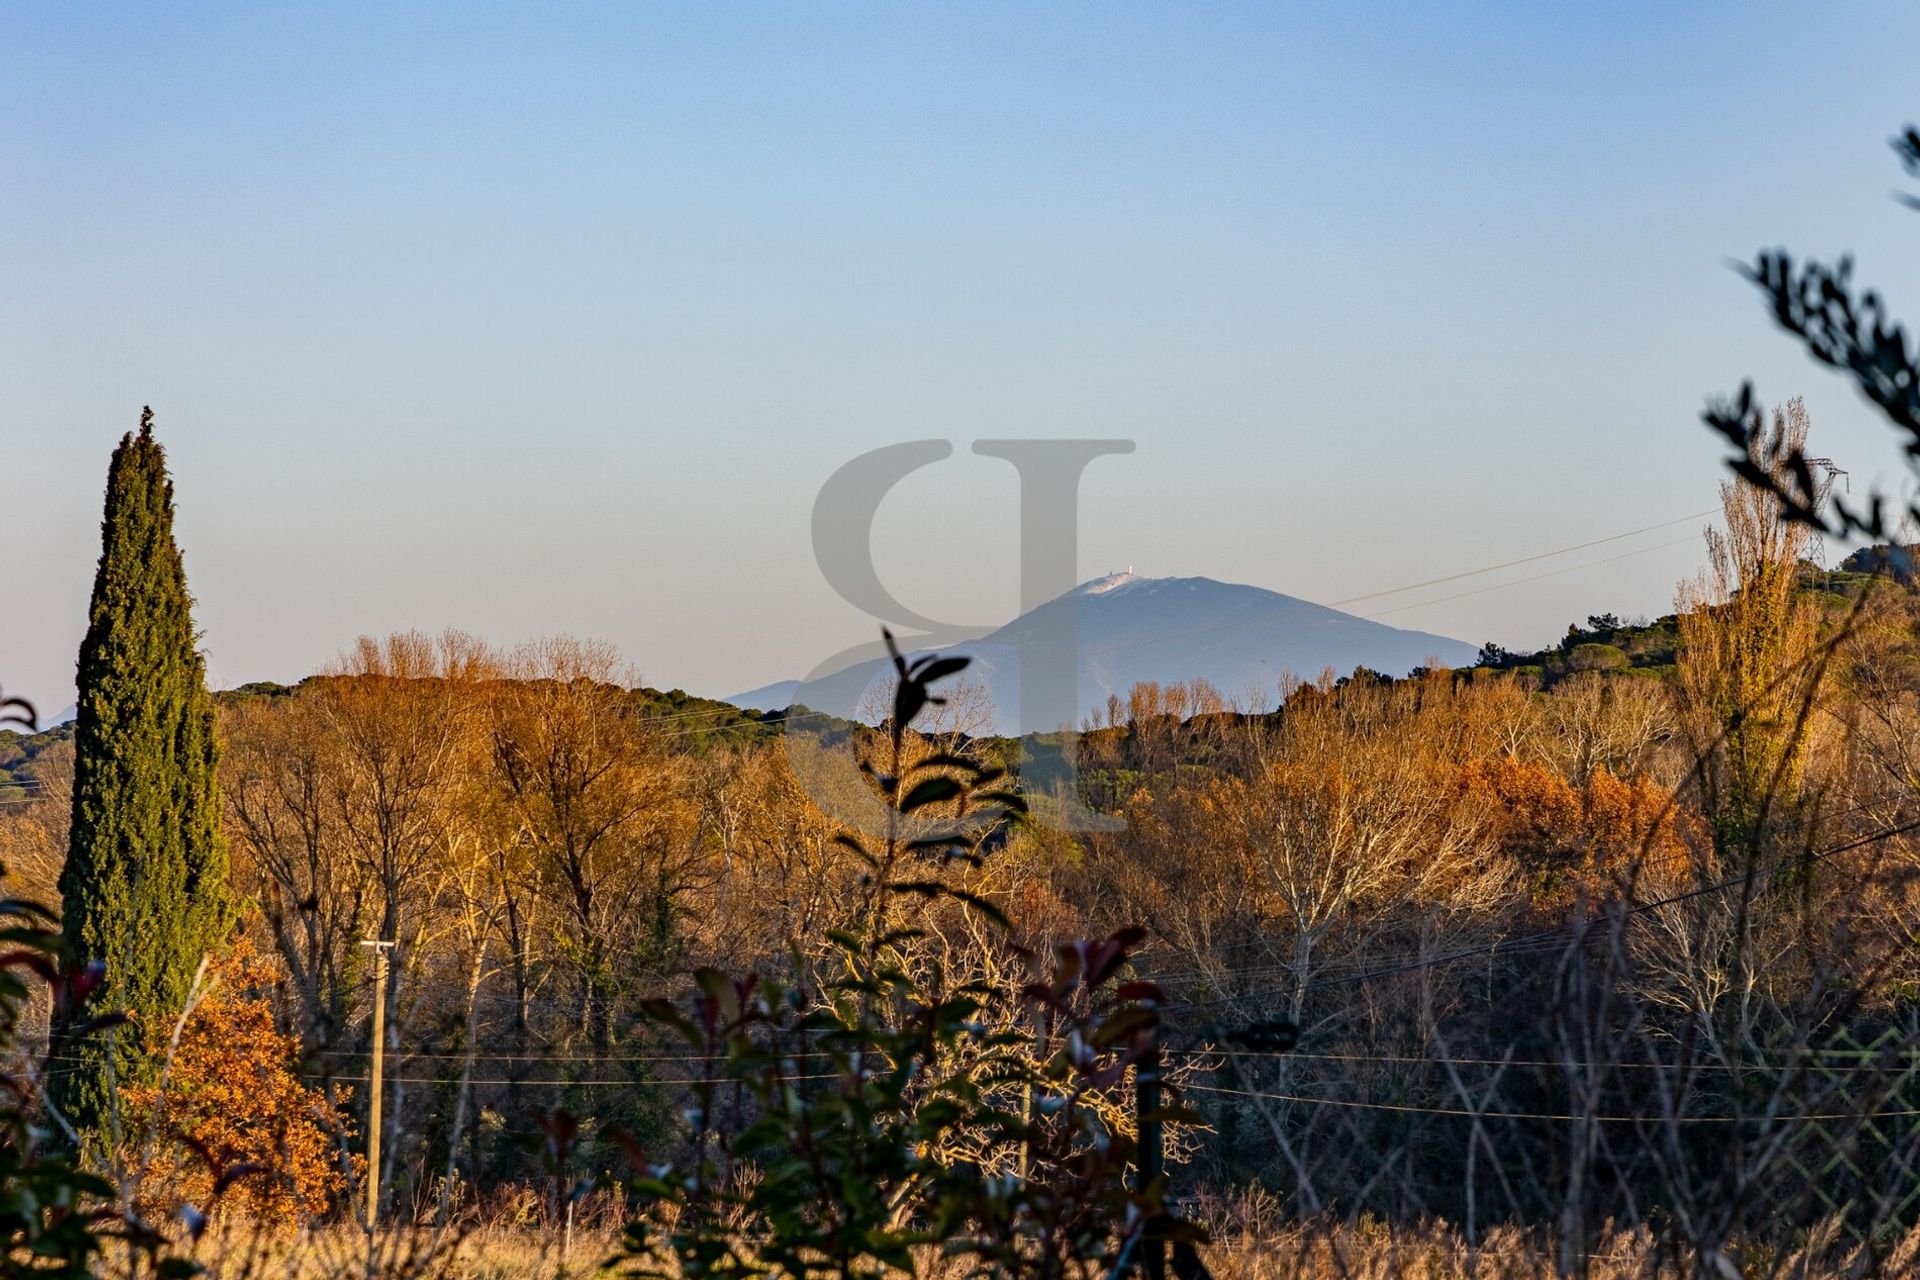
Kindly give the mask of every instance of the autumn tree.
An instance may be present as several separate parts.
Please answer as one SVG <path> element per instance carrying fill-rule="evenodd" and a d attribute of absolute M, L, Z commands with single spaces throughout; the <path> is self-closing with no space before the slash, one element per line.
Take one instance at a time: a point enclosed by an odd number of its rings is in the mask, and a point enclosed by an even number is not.
<path fill-rule="evenodd" d="M 472 854 L 476 835 L 469 803 L 470 781 L 481 766 L 484 705 L 476 691 L 497 673 L 496 660 L 483 644 L 451 630 L 436 637 L 411 632 L 361 640 L 315 685 L 315 708 L 331 739 L 330 798 L 348 865 L 368 900 L 366 924 L 373 937 L 397 944 L 385 1011 L 390 1051 L 404 1046 L 417 1019 L 430 1011 L 442 970 L 464 971 L 460 956 L 447 956 L 433 944 L 450 923 L 443 909 L 453 866 Z M 418 1153 L 420 1133 L 403 1128 L 409 1086 L 403 1074 L 391 1086 L 381 1169 L 369 1171 L 387 1195 L 396 1172 Z M 355 941 L 356 962 L 365 955 Z"/>
<path fill-rule="evenodd" d="M 1579 782 L 1569 782 L 1559 771 L 1540 761 L 1502 757 L 1467 761 L 1460 769 L 1460 785 L 1469 805 L 1486 820 L 1489 838 L 1522 870 L 1536 899 L 1569 902 L 1577 893 L 1603 899 L 1623 878 L 1650 867 L 1662 882 L 1690 865 L 1693 816 L 1677 809 L 1672 793 L 1649 778 L 1622 778 L 1604 766 L 1596 766 Z"/>
<path fill-rule="evenodd" d="M 841 828 L 817 806 L 796 775 L 786 751 L 748 748 L 713 754 L 689 764 L 703 828 L 713 853 L 713 898 L 685 923 L 705 956 L 772 973 L 808 950 L 840 923 L 860 871 L 835 839 Z"/>
<path fill-rule="evenodd" d="M 343 1089 L 331 1101 L 323 1090 L 300 1079 L 301 1041 L 277 1028 L 269 992 L 285 973 L 242 938 L 209 968 L 208 992 L 191 1007 L 160 1081 L 128 1089 L 124 1095 L 132 1147 L 125 1155 L 142 1207 L 148 1211 L 214 1204 L 285 1223 L 309 1223 L 325 1215 L 347 1187 L 339 1153 L 350 1127 L 338 1104 L 347 1100 Z"/>
<path fill-rule="evenodd" d="M 1633 777 L 1654 771 L 1662 762 L 1662 752 L 1675 734 L 1671 701 L 1659 682 L 1634 676 L 1582 673 L 1557 682 L 1550 696 L 1539 699 L 1541 725 L 1533 743 L 1541 757 L 1549 759 L 1576 784 L 1603 770 L 1619 777 Z"/>
<path fill-rule="evenodd" d="M 604 1052 L 612 1042 L 614 1005 L 633 980 L 671 955 L 680 897 L 697 862 L 676 783 L 677 769 L 618 681 L 619 659 L 611 647 L 558 637 L 518 651 L 492 705 L 491 738 L 493 764 L 501 796 L 529 853 L 534 885 L 551 906 L 573 1006 L 578 1044 Z"/>
<path fill-rule="evenodd" d="M 338 774 L 345 764 L 330 720 L 322 714 L 319 690 L 309 687 L 275 698 L 249 698 L 230 708 L 225 717 L 226 749 L 222 773 L 230 825 L 235 839 L 235 875 L 259 909 L 258 920 L 286 969 L 303 1025 L 316 1048 L 331 1048 L 341 1041 L 354 1011 L 356 967 L 376 901 L 372 880 L 348 850 Z"/>
<path fill-rule="evenodd" d="M 1198 925 L 1181 917 L 1205 904 L 1236 932 L 1252 925 L 1255 936 L 1234 940 L 1272 950 L 1284 978 L 1274 1003 L 1297 1022 L 1306 1016 L 1315 977 L 1335 953 L 1406 925 L 1397 915 L 1413 904 L 1470 902 L 1489 892 L 1499 870 L 1485 862 L 1485 823 L 1451 784 L 1452 768 L 1444 737 L 1454 719 L 1426 704 L 1420 682 L 1387 685 L 1363 680 L 1303 689 L 1290 698 L 1276 725 L 1259 719 L 1244 728 L 1239 766 L 1206 779 L 1139 794 L 1127 810 L 1139 829 L 1136 850 L 1166 883 L 1164 915 L 1184 932 Z"/>
<path fill-rule="evenodd" d="M 206 686 L 180 550 L 173 539 L 173 485 L 147 409 L 137 433 L 124 436 L 110 464 L 99 559 L 79 662 L 71 828 L 60 886 L 65 934 L 76 952 L 105 961 L 109 986 L 105 998 L 135 1015 L 134 1033 L 76 1047 L 80 1061 L 59 1080 L 58 1102 L 81 1127 L 97 1127 L 107 1110 L 114 1082 L 141 1079 L 149 1069 L 145 1056 L 181 1011 L 198 964 L 223 939 L 231 920 L 226 849 L 221 834 L 214 710 Z"/>
<path fill-rule="evenodd" d="M 1708 571 L 1679 592 L 1679 651 L 1674 689 L 1680 720 L 1691 741 L 1698 785 L 1721 851 L 1757 851 L 1770 820 L 1790 815 L 1797 799 L 1807 743 L 1806 726 L 1822 670 L 1814 660 L 1819 617 L 1799 586 L 1800 563 L 1815 533 L 1807 525 L 1788 519 L 1781 497 L 1744 478 L 1721 484 L 1725 531 L 1707 531 Z M 1773 430 L 1781 456 L 1803 451 L 1809 424 L 1803 403 L 1796 398 L 1774 414 Z"/>

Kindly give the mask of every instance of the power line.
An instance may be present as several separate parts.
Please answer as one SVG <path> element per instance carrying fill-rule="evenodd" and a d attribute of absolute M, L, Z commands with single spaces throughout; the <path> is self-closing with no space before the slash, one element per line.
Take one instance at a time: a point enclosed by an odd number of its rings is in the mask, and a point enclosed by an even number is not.
<path fill-rule="evenodd" d="M 557 1062 L 605 1064 L 631 1062 L 706 1063 L 726 1055 L 677 1054 L 601 1055 L 578 1054 L 507 1053 L 476 1050 L 471 1056 L 475 1062 Z M 400 1053 L 406 1061 L 466 1061 L 468 1053 Z M 339 1049 L 312 1050 L 305 1056 L 364 1058 L 366 1051 Z M 775 1055 L 784 1059 L 831 1057 L 831 1051 L 819 1050 Z"/>
<path fill-rule="evenodd" d="M 1329 602 L 1322 607 L 1332 608 L 1390 596 L 1552 558 L 1714 515 L 1712 509 L 1518 558 Z M 736 728 L 778 728 L 793 720 L 837 718 L 826 712 L 811 712 L 776 718 L 756 718 L 756 713 L 723 701 L 716 707 L 630 718 L 627 723 L 637 725 L 661 724 L 705 717 L 739 716 L 736 720 L 687 727 L 677 732 L 653 735 L 658 738 L 678 738 Z M 1374 618 L 1533 582 L 1692 542 L 1686 538 L 1453 595 L 1358 616 Z M 1269 621 L 1272 614 L 1187 631 L 1152 641 L 1158 643 Z M 24 782 L 5 785 L 29 786 Z"/>
<path fill-rule="evenodd" d="M 1684 544 L 1693 540 L 1689 538 L 1675 541 L 1558 569 L 1552 571 L 1412 605 L 1400 606 L 1370 614 L 1353 615 L 1368 618 L 1376 618 L 1418 607 L 1528 583 L 1583 570 L 1633 556 Z M 1597 545 L 1699 517 L 1687 516 L 1661 524 L 1604 538 L 1507 563 L 1444 576 L 1427 582 L 1373 593 L 1317 607 L 1333 610 L 1337 605 L 1365 599 L 1378 598 L 1425 586 L 1472 576 L 1517 564 L 1548 558 L 1585 546 Z M 1190 638 L 1273 621 L 1284 617 L 1280 612 L 1268 611 L 1229 621 L 1154 637 L 1141 643 L 1140 648 L 1150 648 Z"/>
<path fill-rule="evenodd" d="M 1706 1116 L 1620 1115 L 1514 1111 L 1510 1112 L 1477 1111 L 1457 1108 L 1326 1098 L 1215 1086 L 1188 1084 L 1177 1087 L 1181 1090 L 1287 1102 L 1297 1104 L 1467 1118 L 1567 1122 L 1623 1123 L 1637 1125 L 1670 1123 L 1683 1124 L 1730 1124 L 1790 1120 L 1797 1122 L 1903 1118 L 1920 1115 L 1920 1109 L 1913 1108 L 1871 1112 L 1781 1116 L 1763 1114 L 1747 1116 Z"/>
<path fill-rule="evenodd" d="M 1539 581 L 1658 551 L 1692 543 L 1694 539 L 1689 537 L 1638 549 L 1553 570 L 1547 572 L 1441 597 L 1360 615 L 1367 618 L 1380 618 L 1396 613 L 1448 602 L 1507 588 Z"/>
<path fill-rule="evenodd" d="M 1710 517 L 1718 512 L 1715 508 L 1632 530 L 1479 568 L 1451 574 L 1401 586 L 1329 602 L 1330 607 L 1337 607 L 1441 584 L 1542 560 L 1666 528 L 1688 521 Z"/>
<path fill-rule="evenodd" d="M 616 1079 L 552 1080 L 497 1079 L 474 1079 L 463 1081 L 467 1086 L 523 1086 L 564 1088 L 577 1087 L 600 1088 L 660 1088 L 705 1085 L 744 1084 L 746 1080 L 734 1077 L 720 1077 L 677 1080 Z M 390 1076 L 386 1078 L 392 1083 L 431 1085 L 461 1084 L 458 1076 L 441 1077 Z M 803 1075 L 780 1076 L 782 1081 L 801 1081 L 844 1078 L 837 1073 L 820 1073 Z M 335 1075 L 326 1078 L 336 1083 L 365 1083 L 367 1077 L 363 1075 Z"/>
<path fill-rule="evenodd" d="M 1717 508 L 1535 554 L 1404 585 L 1329 602 L 1321 607 L 1331 608 L 1394 595 L 1556 557 L 1714 515 Z M 1371 618 L 1512 586 L 1524 584 L 1691 542 L 1689 538 L 1633 551 L 1455 595 L 1358 616 Z M 1251 625 L 1270 620 L 1278 615 L 1268 614 L 1180 632 L 1173 636 L 1159 637 L 1147 643 L 1154 644 Z"/>
<path fill-rule="evenodd" d="M 1206 1049 L 1166 1049 L 1167 1053 L 1202 1060 L 1212 1057 L 1320 1061 L 1342 1063 L 1447 1066 L 1486 1066 L 1534 1069 L 1598 1068 L 1671 1071 L 1765 1072 L 1811 1068 L 1826 1073 L 1894 1074 L 1905 1075 L 1920 1072 L 1920 1050 L 1904 1051 L 1908 1062 L 1833 1064 L 1817 1061 L 1821 1055 L 1860 1057 L 1863 1051 L 1831 1050 L 1810 1050 L 1807 1059 L 1798 1063 L 1784 1061 L 1737 1064 L 1720 1063 L 1602 1062 L 1543 1059 L 1523 1059 L 1443 1056 L 1314 1052 L 1302 1050 L 1244 1050 L 1210 1048 Z"/>

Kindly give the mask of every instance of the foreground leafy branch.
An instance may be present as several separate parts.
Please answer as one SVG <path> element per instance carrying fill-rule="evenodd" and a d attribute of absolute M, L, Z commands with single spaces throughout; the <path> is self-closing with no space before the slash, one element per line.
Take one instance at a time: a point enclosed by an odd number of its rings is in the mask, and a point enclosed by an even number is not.
<path fill-rule="evenodd" d="M 1920 352 L 1876 290 L 1855 291 L 1850 256 L 1830 264 L 1810 260 L 1797 265 L 1787 250 L 1762 251 L 1740 271 L 1761 291 L 1777 325 L 1800 340 L 1812 358 L 1847 375 L 1888 422 L 1907 437 L 1904 447 L 1910 466 L 1920 463 Z M 1711 401 L 1702 418 L 1738 451 L 1728 463 L 1741 478 L 1780 499 L 1789 519 L 1840 537 L 1858 533 L 1878 541 L 1901 521 L 1890 522 L 1883 496 L 1873 493 L 1862 506 L 1829 496 L 1814 473 L 1827 460 L 1807 457 L 1803 447 L 1771 427 L 1749 381 L 1736 396 Z M 1920 130 L 1910 125 L 1891 143 L 1907 173 L 1920 179 Z M 1910 502 L 1902 516 L 1920 521 L 1920 504 Z M 1902 202 L 1920 210 L 1920 197 L 1905 195 Z"/>
<path fill-rule="evenodd" d="M 865 769 L 888 809 L 886 836 L 875 846 L 841 837 L 867 868 L 857 924 L 832 934 L 833 967 L 816 989 L 701 969 L 687 1002 L 649 1001 L 646 1013 L 688 1046 L 696 1073 L 684 1152 L 658 1160 L 625 1132 L 608 1132 L 636 1166 L 640 1211 L 627 1230 L 622 1257 L 630 1276 L 769 1277 L 849 1280 L 920 1271 L 933 1258 L 963 1259 L 977 1275 L 1057 1277 L 1101 1274 L 1124 1265 L 1146 1238 L 1190 1246 L 1201 1233 L 1167 1211 L 1164 1178 L 1129 1180 L 1138 1145 L 1129 1125 L 1116 1123 L 1110 1097 L 1157 1052 L 1159 989 L 1122 979 L 1141 930 L 1060 947 L 1046 976 L 1015 990 L 953 979 L 913 947 L 925 933 L 910 908 L 945 901 L 999 921 L 998 909 L 941 876 L 945 863 L 978 861 L 981 835 L 1020 817 L 1024 805 L 996 771 L 947 753 L 911 759 L 907 734 L 915 715 L 940 701 L 928 686 L 964 668 L 964 657 L 903 658 L 895 651 L 897 690 L 882 761 Z M 1176 1104 L 1158 1107 L 1141 1120 L 1198 1120 Z"/>

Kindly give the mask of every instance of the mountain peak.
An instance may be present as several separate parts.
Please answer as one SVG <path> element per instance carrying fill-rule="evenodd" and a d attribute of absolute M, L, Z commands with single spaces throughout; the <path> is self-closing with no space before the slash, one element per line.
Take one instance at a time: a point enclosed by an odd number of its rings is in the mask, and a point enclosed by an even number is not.
<path fill-rule="evenodd" d="M 1061 725 L 1024 723 L 1019 672 L 1027 649 L 1072 633 L 1077 647 L 1074 701 L 1080 716 L 1098 712 L 1112 695 L 1124 698 L 1136 684 L 1205 680 L 1225 695 L 1255 707 L 1271 705 L 1287 675 L 1310 677 L 1328 667 L 1341 674 L 1361 665 L 1396 677 L 1430 661 L 1463 666 L 1473 662 L 1475 647 L 1443 636 L 1408 631 L 1266 589 L 1199 577 L 1150 578 L 1135 574 L 1131 568 L 1092 579 L 1023 614 L 998 630 L 947 649 L 973 658 L 965 678 L 981 691 L 995 732 L 1010 734 L 1055 731 Z M 799 688 L 782 684 L 730 699 L 739 705 L 774 710 L 797 700 L 816 710 L 851 717 L 893 678 L 891 664 L 877 660 L 851 666 Z M 1062 632 L 1061 611 L 1071 612 L 1072 632 Z"/>
<path fill-rule="evenodd" d="M 1135 574 L 1130 566 L 1124 571 L 1114 572 L 1088 581 L 1077 587 L 1072 594 L 1078 596 L 1090 596 L 1106 594 L 1142 582 L 1151 581 Z"/>

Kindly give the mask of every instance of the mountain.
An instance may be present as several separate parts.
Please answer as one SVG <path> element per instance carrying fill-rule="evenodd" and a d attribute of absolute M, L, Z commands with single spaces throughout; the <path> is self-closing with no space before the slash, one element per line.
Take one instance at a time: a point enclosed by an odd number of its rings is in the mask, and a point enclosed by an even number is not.
<path fill-rule="evenodd" d="M 1343 675 L 1362 665 L 1395 677 L 1431 661 L 1450 666 L 1472 665 L 1477 647 L 1450 638 L 1396 628 L 1276 592 L 1204 578 L 1148 578 L 1122 573 L 1091 580 L 978 639 L 949 646 L 950 652 L 970 654 L 975 663 L 958 679 L 981 686 L 992 703 L 992 731 L 1003 733 L 1046 732 L 1062 726 L 1019 724 L 1019 657 L 1022 644 L 1057 632 L 1063 610 L 1075 610 L 1078 661 L 1077 704 L 1082 718 L 1104 706 L 1110 694 L 1124 698 L 1137 682 L 1170 683 L 1205 678 L 1227 697 L 1272 703 L 1285 673 L 1312 679 L 1328 667 Z M 860 663 L 806 685 L 786 680 L 726 699 L 749 709 L 777 710 L 795 702 L 843 716 L 852 714 L 891 686 L 886 662 Z"/>
<path fill-rule="evenodd" d="M 743 709 L 765 712 L 783 710 L 792 704 L 803 682 L 789 679 L 775 682 L 752 690 L 728 696 L 722 700 Z"/>

